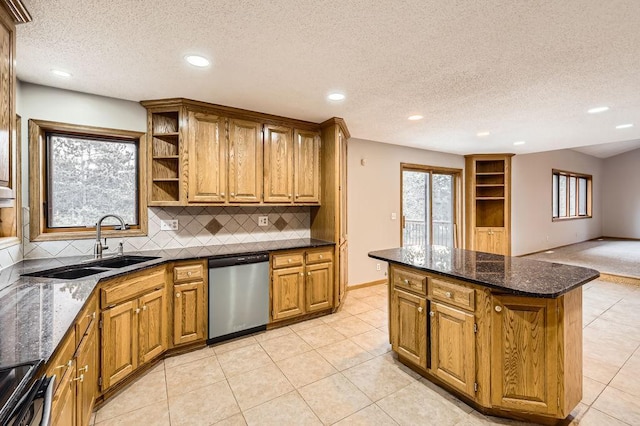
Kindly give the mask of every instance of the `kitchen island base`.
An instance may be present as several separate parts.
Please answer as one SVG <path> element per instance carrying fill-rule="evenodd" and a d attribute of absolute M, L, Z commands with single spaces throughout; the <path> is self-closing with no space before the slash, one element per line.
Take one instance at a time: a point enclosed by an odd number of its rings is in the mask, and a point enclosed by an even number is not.
<path fill-rule="evenodd" d="M 582 399 L 582 284 L 597 277 L 597 271 L 555 265 L 553 272 L 559 274 L 558 280 L 572 275 L 565 289 L 553 288 L 553 294 L 545 293 L 544 285 L 533 291 L 517 291 L 497 283 L 501 279 L 506 280 L 514 273 L 513 258 L 498 256 L 493 260 L 504 259 L 504 269 L 499 270 L 502 278 L 491 277 L 476 269 L 475 280 L 440 273 L 436 268 L 412 267 L 411 262 L 394 262 L 393 256 L 383 256 L 374 251 L 372 257 L 389 261 L 389 337 L 392 348 L 401 362 L 485 414 L 545 424 L 563 424 Z M 522 278 L 533 284 L 534 274 Z M 465 256 L 476 252 L 458 251 Z M 545 265 L 527 264 L 541 268 Z M 471 274 L 467 263 L 466 273 Z M 482 285 L 484 279 L 490 283 Z"/>

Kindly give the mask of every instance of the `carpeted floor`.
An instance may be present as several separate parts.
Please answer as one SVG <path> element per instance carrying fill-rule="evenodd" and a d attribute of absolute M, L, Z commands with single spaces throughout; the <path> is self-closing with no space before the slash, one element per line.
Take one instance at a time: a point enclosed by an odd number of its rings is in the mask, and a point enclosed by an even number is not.
<path fill-rule="evenodd" d="M 640 278 L 640 240 L 597 239 L 570 245 L 526 256 L 528 258 L 539 260 L 568 264 L 592 268 L 602 273 Z"/>

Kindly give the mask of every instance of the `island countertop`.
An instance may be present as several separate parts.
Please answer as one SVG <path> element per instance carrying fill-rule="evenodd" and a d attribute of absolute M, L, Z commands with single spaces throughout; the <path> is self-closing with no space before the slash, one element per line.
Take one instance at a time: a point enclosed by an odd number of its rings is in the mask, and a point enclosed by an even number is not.
<path fill-rule="evenodd" d="M 598 271 L 587 268 L 534 260 L 439 246 L 420 247 L 416 246 L 389 249 L 369 252 L 369 257 L 380 260 L 484 286 L 497 290 L 518 295 L 542 298 L 556 298 L 600 276 Z"/>

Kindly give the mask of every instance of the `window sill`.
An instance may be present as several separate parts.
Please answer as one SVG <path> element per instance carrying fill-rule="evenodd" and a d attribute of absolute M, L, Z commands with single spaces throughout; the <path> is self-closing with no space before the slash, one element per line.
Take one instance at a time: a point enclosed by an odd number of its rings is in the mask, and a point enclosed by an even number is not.
<path fill-rule="evenodd" d="M 590 219 L 593 217 L 591 216 L 574 216 L 572 217 L 566 217 L 556 218 L 552 218 L 552 222 L 560 222 L 585 219 Z"/>
<path fill-rule="evenodd" d="M 58 232 L 42 233 L 35 236 L 31 236 L 30 241 L 34 242 L 53 241 L 67 240 L 86 239 L 96 239 L 96 233 L 95 229 L 90 231 L 70 232 Z M 101 232 L 101 238 L 108 238 L 130 237 L 141 236 L 147 236 L 147 229 L 131 229 L 123 231 L 113 230 L 107 230 L 103 229 Z"/>
<path fill-rule="evenodd" d="M 0 237 L 0 249 L 4 249 L 20 244 L 20 239 L 16 237 Z"/>

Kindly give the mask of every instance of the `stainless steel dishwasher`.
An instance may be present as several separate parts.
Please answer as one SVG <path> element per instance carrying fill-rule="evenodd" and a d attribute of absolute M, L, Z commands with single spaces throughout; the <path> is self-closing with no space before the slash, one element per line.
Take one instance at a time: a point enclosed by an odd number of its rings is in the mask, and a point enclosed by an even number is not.
<path fill-rule="evenodd" d="M 209 259 L 209 329 L 208 344 L 215 343 L 266 329 L 269 318 L 269 253 L 247 255 Z"/>

